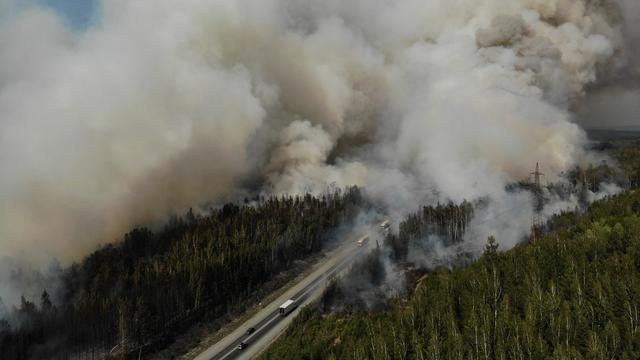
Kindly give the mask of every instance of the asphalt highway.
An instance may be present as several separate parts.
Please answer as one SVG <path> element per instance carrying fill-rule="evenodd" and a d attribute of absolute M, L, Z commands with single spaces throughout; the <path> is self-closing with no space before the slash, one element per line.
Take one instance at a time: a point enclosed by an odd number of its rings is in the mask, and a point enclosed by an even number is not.
<path fill-rule="evenodd" d="M 197 356 L 195 360 L 215 360 L 248 359 L 255 357 L 276 338 L 289 324 L 297 314 L 301 308 L 318 298 L 327 284 L 329 279 L 335 276 L 339 276 L 341 272 L 348 268 L 351 263 L 372 245 L 358 246 L 357 240 L 362 237 L 362 233 L 349 236 L 342 245 L 327 254 L 326 260 L 317 265 L 313 272 L 299 282 L 277 299 L 265 306 L 261 310 L 230 334 Z M 288 298 L 296 301 L 297 307 L 294 311 L 285 316 L 280 315 L 279 308 Z M 250 327 L 256 329 L 250 334 L 246 332 Z M 247 344 L 243 350 L 238 347 L 241 343 Z"/>

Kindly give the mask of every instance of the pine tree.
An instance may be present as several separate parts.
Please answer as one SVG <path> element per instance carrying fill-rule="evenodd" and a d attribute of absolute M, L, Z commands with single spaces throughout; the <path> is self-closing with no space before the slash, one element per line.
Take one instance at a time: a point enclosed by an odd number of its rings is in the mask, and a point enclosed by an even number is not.
<path fill-rule="evenodd" d="M 9 314 L 8 310 L 4 302 L 3 301 L 2 297 L 0 297 L 0 320 L 3 320 L 7 318 Z"/>

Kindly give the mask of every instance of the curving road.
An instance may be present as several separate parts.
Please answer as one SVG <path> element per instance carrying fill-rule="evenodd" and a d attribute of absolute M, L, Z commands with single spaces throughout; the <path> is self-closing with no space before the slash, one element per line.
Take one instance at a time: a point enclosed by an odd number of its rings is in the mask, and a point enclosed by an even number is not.
<path fill-rule="evenodd" d="M 358 256 L 371 246 L 371 244 L 362 247 L 358 246 L 357 241 L 360 237 L 352 233 L 341 246 L 328 253 L 325 261 L 317 265 L 314 271 L 274 301 L 267 305 L 251 318 L 241 325 L 237 329 L 217 343 L 207 349 L 194 359 L 199 360 L 212 360 L 249 359 L 257 355 L 275 339 L 284 330 L 303 307 L 318 298 L 330 278 L 338 275 L 347 268 Z M 285 317 L 281 316 L 278 311 L 280 305 L 289 299 L 295 299 L 299 305 L 294 311 Z M 248 345 L 245 349 L 239 349 L 238 345 L 242 342 Z M 246 330 L 252 327 L 256 330 L 251 334 L 247 334 Z"/>

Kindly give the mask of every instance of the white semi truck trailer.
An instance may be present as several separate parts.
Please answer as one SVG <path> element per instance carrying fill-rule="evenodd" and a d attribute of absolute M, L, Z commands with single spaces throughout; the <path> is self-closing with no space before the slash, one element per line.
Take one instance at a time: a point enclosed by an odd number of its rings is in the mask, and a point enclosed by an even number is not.
<path fill-rule="evenodd" d="M 282 317 L 284 317 L 293 311 L 297 306 L 298 305 L 296 301 L 292 299 L 290 299 L 286 301 L 279 307 L 279 312 Z"/>
<path fill-rule="evenodd" d="M 390 221 L 388 220 L 384 220 L 379 226 L 379 231 L 384 233 L 385 232 L 389 230 L 390 226 Z"/>
<path fill-rule="evenodd" d="M 370 236 L 366 235 L 361 237 L 357 240 L 357 246 L 362 247 L 368 242 Z"/>

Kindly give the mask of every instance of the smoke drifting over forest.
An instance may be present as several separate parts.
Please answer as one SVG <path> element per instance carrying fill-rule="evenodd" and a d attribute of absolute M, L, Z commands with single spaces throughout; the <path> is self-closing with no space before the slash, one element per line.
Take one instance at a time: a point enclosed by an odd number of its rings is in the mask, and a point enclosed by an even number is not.
<path fill-rule="evenodd" d="M 599 161 L 583 150 L 587 138 L 570 111 L 591 86 L 638 70 L 630 45 L 638 42 L 637 18 L 626 14 L 640 14 L 635 1 L 513 0 L 301 1 L 255 0 L 122 0 L 104 1 L 98 23 L 83 32 L 73 32 L 51 11 L 0 0 L 0 7 L 7 15 L 0 18 L 0 255 L 39 261 L 56 256 L 64 263 L 80 258 L 101 243 L 114 240 L 129 228 L 208 201 L 219 202 L 259 190 L 268 193 L 319 192 L 331 186 L 362 185 L 373 198 L 397 214 L 429 202 L 489 197 L 494 205 L 485 216 L 500 213 L 514 206 L 531 209 L 529 196 L 506 194 L 504 185 L 527 177 L 536 162 L 542 163 L 550 177 L 577 164 Z M 516 241 L 529 225 L 525 219 L 520 230 L 511 228 L 499 241 Z M 532 209 L 516 215 L 528 219 Z"/>

